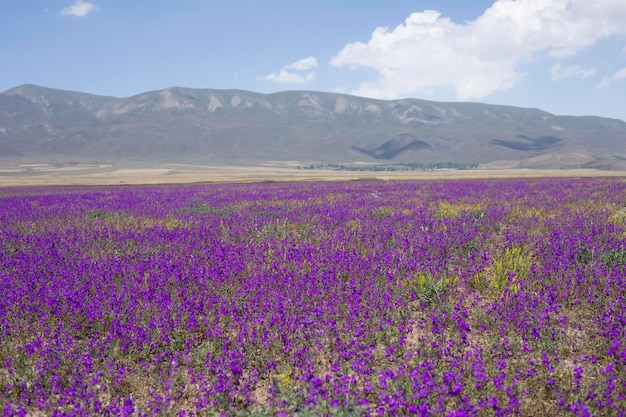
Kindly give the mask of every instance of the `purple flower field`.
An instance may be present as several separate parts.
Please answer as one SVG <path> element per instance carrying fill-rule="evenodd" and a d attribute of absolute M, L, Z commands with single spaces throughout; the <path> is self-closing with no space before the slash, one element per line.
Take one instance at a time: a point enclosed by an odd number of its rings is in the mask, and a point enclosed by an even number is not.
<path fill-rule="evenodd" d="M 538 179 L 406 182 L 288 183 L 163 186 L 12 188 L 0 189 L 0 408 L 5 416 L 156 416 L 358 416 L 362 415 L 475 416 L 543 415 L 626 416 L 626 182 L 622 179 Z"/>

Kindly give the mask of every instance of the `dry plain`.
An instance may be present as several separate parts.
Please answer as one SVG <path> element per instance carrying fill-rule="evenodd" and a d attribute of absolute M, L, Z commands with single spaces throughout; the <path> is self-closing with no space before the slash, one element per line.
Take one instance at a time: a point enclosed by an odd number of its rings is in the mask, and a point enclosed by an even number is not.
<path fill-rule="evenodd" d="M 497 178 L 570 177 L 626 177 L 626 171 L 616 171 L 589 169 L 561 169 L 557 170 L 535 169 L 486 169 L 452 170 L 380 171 L 344 171 L 325 169 L 301 169 L 296 166 L 284 165 L 249 166 L 250 167 L 177 164 L 83 164 L 68 166 L 42 163 L 18 164 L 0 163 L 0 187 L 43 186 L 149 184 L 256 182 L 310 181 L 381 180 L 419 180 Z"/>

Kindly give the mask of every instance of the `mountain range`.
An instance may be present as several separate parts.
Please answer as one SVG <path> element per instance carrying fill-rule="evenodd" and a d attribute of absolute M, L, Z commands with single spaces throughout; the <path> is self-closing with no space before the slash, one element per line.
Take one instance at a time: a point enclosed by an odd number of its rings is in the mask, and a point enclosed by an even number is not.
<path fill-rule="evenodd" d="M 120 98 L 53 89 L 32 85 L 23 85 L 0 93 L 0 159 L 106 162 L 132 161 L 248 165 L 263 164 L 269 161 L 294 161 L 304 164 L 353 164 L 357 163 L 459 166 L 551 168 L 581 168 L 626 169 L 626 121 L 592 116 L 559 116 L 537 109 L 463 102 L 435 102 L 416 99 L 378 100 L 341 94 L 309 91 L 290 91 L 268 94 L 237 90 L 196 89 L 176 87 Z"/>

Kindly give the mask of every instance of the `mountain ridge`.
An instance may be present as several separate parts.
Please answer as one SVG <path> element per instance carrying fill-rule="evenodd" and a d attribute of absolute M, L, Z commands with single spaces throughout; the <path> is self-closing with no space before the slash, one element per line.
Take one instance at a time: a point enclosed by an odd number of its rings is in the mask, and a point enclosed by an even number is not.
<path fill-rule="evenodd" d="M 235 89 L 201 89 L 174 87 L 146 92 L 124 98 L 55 89 L 27 84 L 0 93 L 0 158 L 50 158 L 78 160 L 115 160 L 132 159 L 146 161 L 198 162 L 220 164 L 251 165 L 272 161 L 293 161 L 329 163 L 416 164 L 487 165 L 509 160 L 518 166 L 616 168 L 626 167 L 626 121 L 596 116 L 557 116 L 539 109 L 465 102 L 437 102 L 411 98 L 395 100 L 371 99 L 343 94 L 311 91 L 285 91 L 267 94 Z"/>

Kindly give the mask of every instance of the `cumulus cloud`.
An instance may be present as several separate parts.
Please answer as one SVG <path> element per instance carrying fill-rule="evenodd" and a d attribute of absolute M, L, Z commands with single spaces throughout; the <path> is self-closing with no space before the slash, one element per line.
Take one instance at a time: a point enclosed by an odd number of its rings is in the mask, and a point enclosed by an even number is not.
<path fill-rule="evenodd" d="M 72 4 L 64 8 L 61 12 L 62 15 L 67 15 L 79 17 L 84 17 L 94 9 L 94 4 L 81 0 L 77 0 Z"/>
<path fill-rule="evenodd" d="M 551 58 L 570 57 L 599 40 L 617 34 L 626 34 L 626 3 L 622 0 L 508 0 L 498 0 L 476 20 L 458 24 L 434 10 L 412 13 L 403 23 L 392 29 L 380 27 L 375 30 L 367 42 L 356 42 L 348 44 L 332 58 L 331 65 L 353 68 L 373 68 L 378 74 L 378 78 L 363 83 L 354 90 L 353 94 L 383 98 L 398 98 L 416 94 L 432 94 L 437 88 L 452 89 L 459 100 L 480 99 L 498 91 L 512 88 L 525 74 L 519 70 L 520 64 L 530 61 L 543 51 Z M 580 76 L 585 74 L 574 73 L 570 76 Z"/>
<path fill-rule="evenodd" d="M 570 66 L 564 67 L 558 63 L 552 66 L 551 73 L 551 80 L 558 80 L 568 78 L 588 78 L 594 76 L 596 72 L 595 68 L 585 67 L 577 65 Z"/>
<path fill-rule="evenodd" d="M 301 74 L 292 72 L 285 69 L 280 70 L 258 78 L 261 80 L 271 81 L 279 83 L 303 84 L 313 81 L 316 73 L 312 72 L 305 74 Z"/>
<path fill-rule="evenodd" d="M 287 69 L 291 69 L 295 70 L 304 71 L 311 69 L 317 68 L 318 63 L 317 62 L 316 58 L 312 56 L 309 56 L 309 57 L 299 60 L 293 63 L 286 66 Z"/>
<path fill-rule="evenodd" d="M 312 82 L 315 77 L 315 71 L 313 71 L 318 65 L 316 58 L 310 55 L 309 57 L 299 60 L 285 66 L 278 71 L 269 74 L 258 78 L 261 80 L 271 81 L 279 83 L 304 84 Z"/>
<path fill-rule="evenodd" d="M 598 89 L 603 89 L 607 87 L 611 84 L 618 81 L 625 80 L 626 80 L 626 67 L 624 67 L 619 70 L 610 76 L 609 77 L 605 77 L 597 86 Z"/>

